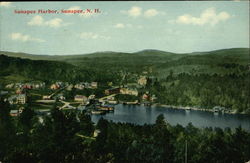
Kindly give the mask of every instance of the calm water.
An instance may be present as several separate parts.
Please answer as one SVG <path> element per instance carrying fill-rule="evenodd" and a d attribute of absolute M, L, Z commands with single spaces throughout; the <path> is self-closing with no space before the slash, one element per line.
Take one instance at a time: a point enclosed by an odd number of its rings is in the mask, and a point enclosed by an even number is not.
<path fill-rule="evenodd" d="M 159 114 L 163 114 L 166 120 L 172 125 L 179 124 L 185 126 L 190 122 L 197 127 L 216 127 L 227 128 L 225 127 L 235 128 L 239 126 L 249 131 L 250 131 L 250 116 L 242 115 L 218 114 L 217 115 L 211 112 L 197 111 L 192 111 L 194 110 L 188 111 L 182 110 L 170 109 L 162 107 L 150 107 L 140 106 L 124 105 L 120 104 L 115 106 L 115 110 L 114 113 L 109 113 L 105 115 L 92 115 L 92 119 L 95 123 L 102 117 L 106 119 L 111 120 L 115 122 L 127 122 L 142 125 L 145 123 L 151 124 L 155 122 L 156 119 Z"/>

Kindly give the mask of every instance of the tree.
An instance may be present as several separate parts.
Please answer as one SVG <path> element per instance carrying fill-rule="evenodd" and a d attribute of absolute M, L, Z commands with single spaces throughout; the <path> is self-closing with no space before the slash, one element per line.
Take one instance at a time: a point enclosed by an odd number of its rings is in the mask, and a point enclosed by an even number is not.
<path fill-rule="evenodd" d="M 154 139 L 155 143 L 162 152 L 161 152 L 160 156 L 160 160 L 157 161 L 170 162 L 173 160 L 173 146 L 171 142 L 172 135 L 169 130 L 169 128 L 168 130 L 169 124 L 167 124 L 164 118 L 164 116 L 165 115 L 161 114 L 157 117 L 153 130 Z"/>
<path fill-rule="evenodd" d="M 87 113 L 82 112 L 84 113 L 80 113 L 79 116 L 80 123 L 81 133 L 88 136 L 92 136 L 94 131 L 94 126 L 92 121 L 91 120 L 91 116 L 86 114 Z"/>
<path fill-rule="evenodd" d="M 33 124 L 32 120 L 35 115 L 34 109 L 33 111 L 29 106 L 26 106 L 23 110 L 19 117 L 18 116 L 19 122 L 22 128 L 25 132 L 30 130 L 31 129 Z"/>
<path fill-rule="evenodd" d="M 97 137 L 96 139 L 96 143 L 94 149 L 95 147 L 95 151 L 97 155 L 103 155 L 107 154 L 107 151 L 108 153 L 106 146 L 107 146 L 106 142 L 107 144 L 108 134 L 108 130 L 109 122 L 106 120 L 102 118 L 100 118 L 97 124 L 96 128 L 100 130 L 100 132 Z"/>
<path fill-rule="evenodd" d="M 12 150 L 16 141 L 15 137 L 16 133 L 12 118 L 10 116 L 10 107 L 9 103 L 4 101 L 4 99 L 0 97 L 0 159 L 1 161 L 5 161 L 6 158 Z"/>

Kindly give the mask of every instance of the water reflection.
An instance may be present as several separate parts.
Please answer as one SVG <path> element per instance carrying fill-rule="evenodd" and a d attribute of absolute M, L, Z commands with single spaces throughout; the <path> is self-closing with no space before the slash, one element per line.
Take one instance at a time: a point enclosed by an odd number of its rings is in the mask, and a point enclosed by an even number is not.
<path fill-rule="evenodd" d="M 115 122 L 126 122 L 138 124 L 142 125 L 145 123 L 151 124 L 154 123 L 158 115 L 163 114 L 165 118 L 171 125 L 175 125 L 179 124 L 185 126 L 191 122 L 194 126 L 199 127 L 216 127 L 227 128 L 225 127 L 235 128 L 240 126 L 246 130 L 250 131 L 250 116 L 244 115 L 234 115 L 217 113 L 200 111 L 188 110 L 182 110 L 172 109 L 160 107 L 146 107 L 142 106 L 124 105 L 119 104 L 115 106 L 115 110 L 114 113 L 103 115 L 93 115 L 92 118 L 93 121 L 96 122 L 102 117 L 106 119 L 111 120 Z"/>

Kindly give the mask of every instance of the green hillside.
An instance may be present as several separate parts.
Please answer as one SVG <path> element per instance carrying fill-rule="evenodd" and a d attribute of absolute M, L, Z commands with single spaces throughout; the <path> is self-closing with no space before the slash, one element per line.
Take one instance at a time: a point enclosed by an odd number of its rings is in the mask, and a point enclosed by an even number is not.
<path fill-rule="evenodd" d="M 238 48 L 232 49 L 219 50 L 208 52 L 202 52 L 183 54 L 178 54 L 154 50 L 146 50 L 134 53 L 102 52 L 84 55 L 62 56 L 38 56 L 19 53 L 19 58 L 12 56 L 18 56 L 16 53 L 4 52 L 0 56 L 0 83 L 4 84 L 12 82 L 36 80 L 52 82 L 57 80 L 73 83 L 80 81 L 96 81 L 104 85 L 111 81 L 114 85 L 135 84 L 141 75 L 147 76 L 148 82 L 144 89 L 139 90 L 143 92 L 147 91 L 157 96 L 157 102 L 162 104 L 186 106 L 195 106 L 210 109 L 216 106 L 222 106 L 227 108 L 234 112 L 250 113 L 250 89 L 249 48 Z M 21 59 L 26 57 L 30 59 Z"/>
<path fill-rule="evenodd" d="M 236 48 L 232 49 L 226 49 L 207 52 L 202 52 L 179 54 L 156 50 L 145 50 L 133 53 L 109 52 L 99 52 L 90 54 L 80 55 L 53 56 L 43 55 L 34 55 L 23 53 L 0 52 L 0 53 L 12 57 L 25 58 L 33 60 L 39 60 L 38 63 L 26 60 L 22 61 L 23 60 L 14 59 L 13 65 L 10 57 L 6 61 L 1 63 L 1 76 L 7 76 L 12 73 L 18 74 L 26 72 L 25 77 L 33 77 L 35 69 L 42 74 L 46 72 L 47 75 L 43 75 L 37 78 L 41 79 L 41 77 L 49 78 L 49 74 L 56 79 L 65 79 L 67 75 L 63 75 L 63 72 L 68 72 L 71 76 L 77 74 L 82 76 L 86 76 L 86 74 L 82 75 L 84 71 L 73 73 L 69 73 L 76 69 L 87 71 L 95 75 L 100 73 L 103 75 L 110 73 L 118 77 L 117 72 L 130 72 L 140 74 L 145 71 L 159 78 L 166 78 L 172 71 L 175 76 L 182 73 L 194 74 L 222 74 L 222 75 L 234 73 L 246 73 L 248 68 L 249 60 L 249 48 Z M 30 72 L 23 71 L 22 69 L 29 69 L 30 66 Z M 46 65 L 49 71 L 44 71 Z M 61 72 L 53 74 L 53 72 L 59 71 Z M 4 64 L 9 63 L 8 66 Z M 13 71 L 13 66 L 15 67 Z M 35 76 L 39 76 L 39 74 Z M 41 61 L 46 60 L 48 61 Z M 61 62 L 54 62 L 59 61 Z"/>
<path fill-rule="evenodd" d="M 87 76 L 87 72 L 85 72 L 74 66 L 66 63 L 55 61 L 34 60 L 17 58 L 12 57 L 8 57 L 4 55 L 0 55 L 0 81 L 4 83 L 8 83 L 12 81 L 20 81 L 39 80 L 43 81 L 56 80 L 73 80 L 78 76 L 84 78 Z"/>

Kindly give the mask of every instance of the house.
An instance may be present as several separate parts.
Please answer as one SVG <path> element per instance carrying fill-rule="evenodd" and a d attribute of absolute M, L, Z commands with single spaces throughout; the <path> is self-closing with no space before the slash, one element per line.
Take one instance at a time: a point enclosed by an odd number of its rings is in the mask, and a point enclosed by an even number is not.
<path fill-rule="evenodd" d="M 73 87 L 80 90 L 83 90 L 85 88 L 84 84 L 79 83 L 81 84 L 77 84 Z"/>
<path fill-rule="evenodd" d="M 144 86 L 148 83 L 147 82 L 146 76 L 143 76 L 138 79 L 138 84 Z"/>
<path fill-rule="evenodd" d="M 22 94 L 23 93 L 23 89 L 22 88 L 17 88 L 16 93 L 17 94 Z"/>
<path fill-rule="evenodd" d="M 37 89 L 42 88 L 46 87 L 45 86 L 45 83 L 43 82 L 36 82 L 38 83 L 34 83 L 32 84 L 33 88 Z"/>
<path fill-rule="evenodd" d="M 17 100 L 18 104 L 25 104 L 27 100 L 26 95 L 27 94 L 20 94 L 19 96 L 18 94 Z"/>
<path fill-rule="evenodd" d="M 19 115 L 19 111 L 17 110 L 11 110 L 10 113 L 11 116 L 18 116 Z"/>
<path fill-rule="evenodd" d="M 84 84 L 85 88 L 91 88 L 91 87 L 90 83 L 86 82 Z"/>
<path fill-rule="evenodd" d="M 25 84 L 21 87 L 24 89 L 32 89 L 33 88 L 32 85 L 28 84 Z"/>
<path fill-rule="evenodd" d="M 67 86 L 66 90 L 71 91 L 74 86 L 71 84 Z"/>
<path fill-rule="evenodd" d="M 53 84 L 49 87 L 53 90 L 55 90 L 60 88 L 61 87 L 57 84 Z"/>
<path fill-rule="evenodd" d="M 88 99 L 91 100 L 89 99 L 94 99 L 95 98 L 95 94 L 94 96 L 93 94 L 89 96 Z"/>
<path fill-rule="evenodd" d="M 90 84 L 92 89 L 96 89 L 98 87 L 98 83 L 96 82 L 91 82 L 91 84 Z"/>
<path fill-rule="evenodd" d="M 120 88 L 118 87 L 116 88 L 114 88 L 106 89 L 105 92 L 106 95 L 116 94 L 120 93 Z"/>
<path fill-rule="evenodd" d="M 7 85 L 4 87 L 10 89 L 14 87 L 14 84 L 12 83 Z"/>
<path fill-rule="evenodd" d="M 46 95 L 41 98 L 44 100 L 50 100 L 51 96 L 47 95 Z"/>
<path fill-rule="evenodd" d="M 15 83 L 15 88 L 22 88 L 23 86 L 23 84 L 21 83 Z"/>
<path fill-rule="evenodd" d="M 142 100 L 147 101 L 145 100 L 149 100 L 150 96 L 146 93 L 145 92 L 142 96 Z"/>
<path fill-rule="evenodd" d="M 80 95 L 76 95 L 74 98 L 75 101 L 80 102 L 87 102 L 88 98 L 86 96 Z"/>
<path fill-rule="evenodd" d="M 9 103 L 12 104 L 25 104 L 27 100 L 26 95 L 24 94 L 20 94 L 18 95 L 13 95 L 8 98 Z"/>
<path fill-rule="evenodd" d="M 115 100 L 115 96 L 109 96 L 105 98 L 108 100 Z"/>
<path fill-rule="evenodd" d="M 60 87 L 63 87 L 64 85 L 64 83 L 59 81 L 59 82 L 54 83 Z"/>
<path fill-rule="evenodd" d="M 121 94 L 125 94 L 130 95 L 138 96 L 138 91 L 135 89 L 121 88 L 120 91 Z"/>
<path fill-rule="evenodd" d="M 16 104 L 17 103 L 16 100 L 16 96 L 18 95 L 13 95 L 8 98 L 8 102 L 11 104 Z"/>

